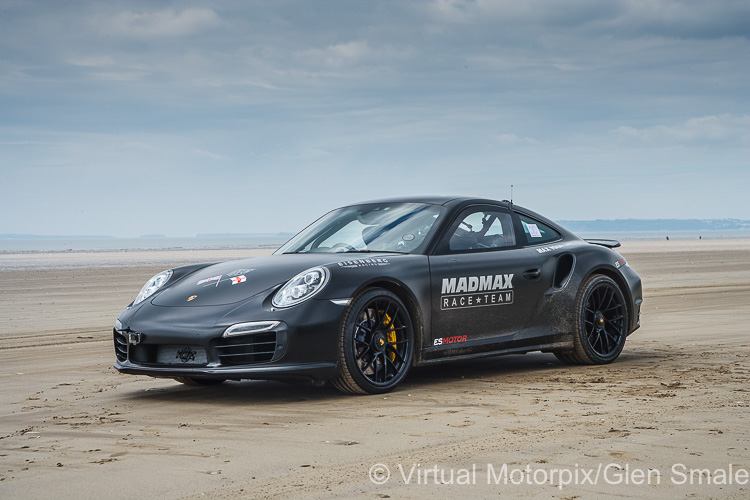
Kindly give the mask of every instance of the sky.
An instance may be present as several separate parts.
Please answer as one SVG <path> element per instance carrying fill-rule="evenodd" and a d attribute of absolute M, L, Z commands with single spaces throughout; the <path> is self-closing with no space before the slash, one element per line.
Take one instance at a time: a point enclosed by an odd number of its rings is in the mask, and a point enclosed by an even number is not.
<path fill-rule="evenodd" d="M 514 202 L 557 220 L 636 218 L 750 218 L 750 3 L 746 1 L 663 0 L 287 1 L 0 1 L 0 233 L 133 236 L 148 234 L 249 233 L 296 231 L 332 208 L 365 200 L 410 195 L 459 195 L 507 199 L 512 183 Z"/>

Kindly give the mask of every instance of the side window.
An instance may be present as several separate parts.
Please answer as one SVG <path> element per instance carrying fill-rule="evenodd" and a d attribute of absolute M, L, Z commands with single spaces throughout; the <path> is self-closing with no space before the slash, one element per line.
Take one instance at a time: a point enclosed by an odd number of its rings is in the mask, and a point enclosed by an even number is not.
<path fill-rule="evenodd" d="M 453 252 L 490 250 L 506 247 L 515 246 L 515 236 L 511 217 L 508 213 L 487 209 L 470 209 L 460 216 L 458 224 L 453 226 L 448 243 L 448 249 Z"/>
<path fill-rule="evenodd" d="M 550 227 L 540 222 L 518 213 L 526 240 L 525 244 L 538 244 L 558 240 L 561 236 L 559 233 Z"/>

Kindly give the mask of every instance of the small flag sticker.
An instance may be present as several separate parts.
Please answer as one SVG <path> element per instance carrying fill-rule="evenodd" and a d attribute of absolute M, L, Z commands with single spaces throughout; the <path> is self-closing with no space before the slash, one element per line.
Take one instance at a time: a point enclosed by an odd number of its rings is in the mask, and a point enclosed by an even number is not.
<path fill-rule="evenodd" d="M 246 280 L 246 276 L 244 275 L 239 275 L 241 276 L 233 277 L 231 279 L 233 285 L 245 282 Z"/>

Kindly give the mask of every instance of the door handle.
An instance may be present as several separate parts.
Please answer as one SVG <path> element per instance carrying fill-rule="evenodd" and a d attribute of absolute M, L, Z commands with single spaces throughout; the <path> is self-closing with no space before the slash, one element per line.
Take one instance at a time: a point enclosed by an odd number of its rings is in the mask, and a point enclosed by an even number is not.
<path fill-rule="evenodd" d="M 532 269 L 525 270 L 523 274 L 524 278 L 531 280 L 538 279 L 541 275 L 541 269 L 539 268 L 532 268 Z"/>

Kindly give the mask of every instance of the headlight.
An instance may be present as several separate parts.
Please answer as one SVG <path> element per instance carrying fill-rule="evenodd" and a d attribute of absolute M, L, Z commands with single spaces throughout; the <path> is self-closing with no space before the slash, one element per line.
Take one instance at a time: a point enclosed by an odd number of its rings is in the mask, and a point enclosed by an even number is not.
<path fill-rule="evenodd" d="M 275 295 L 272 301 L 273 306 L 279 308 L 286 308 L 291 307 L 309 299 L 321 290 L 327 284 L 329 277 L 329 273 L 327 269 L 322 267 L 316 267 L 307 270 L 299 274 L 286 283 Z"/>
<path fill-rule="evenodd" d="M 137 296 L 132 305 L 136 305 L 150 297 L 159 289 L 165 285 L 173 274 L 173 270 L 166 270 L 152 277 L 143 287 Z"/>

